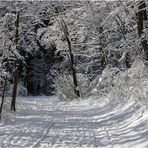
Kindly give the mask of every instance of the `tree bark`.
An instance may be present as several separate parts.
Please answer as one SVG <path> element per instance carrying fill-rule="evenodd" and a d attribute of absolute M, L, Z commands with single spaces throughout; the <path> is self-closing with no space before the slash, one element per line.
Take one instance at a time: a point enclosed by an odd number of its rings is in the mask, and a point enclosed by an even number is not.
<path fill-rule="evenodd" d="M 14 63 L 14 79 L 13 84 L 14 82 L 13 91 L 11 105 L 11 109 L 12 111 L 16 111 L 16 101 L 17 89 L 18 81 L 19 67 L 19 61 L 17 57 L 16 58 L 16 59 Z M 17 12 L 16 26 L 15 39 L 14 44 L 15 42 L 16 50 L 18 50 L 18 46 L 19 34 L 19 26 L 20 14 L 21 13 Z"/>
<path fill-rule="evenodd" d="M 27 61 L 27 68 L 26 66 L 27 70 L 27 79 L 26 77 L 27 81 L 27 91 L 29 95 L 32 95 L 34 93 L 33 90 L 33 82 L 31 81 L 33 76 L 32 72 L 31 72 L 33 69 L 31 63 L 31 58 L 33 58 L 29 56 L 29 59 Z"/>
<path fill-rule="evenodd" d="M 76 70 L 74 66 L 74 58 L 72 52 L 71 43 L 69 37 L 66 37 L 66 38 L 68 44 L 70 56 L 71 65 L 71 69 L 73 78 L 74 88 L 75 94 L 79 97 L 80 97 L 80 93 L 78 89 L 78 83 L 76 74 Z"/>
<path fill-rule="evenodd" d="M 11 105 L 11 109 L 12 111 L 16 111 L 16 101 L 17 91 L 18 79 L 18 75 L 19 71 L 17 63 L 18 63 L 17 59 L 15 62 L 14 68 L 15 66 L 14 75 L 14 80 L 13 84 L 14 82 L 13 91 Z"/>
<path fill-rule="evenodd" d="M 74 89 L 75 95 L 78 97 L 80 97 L 80 92 L 78 88 L 78 82 L 76 74 L 75 64 L 73 55 L 72 50 L 71 41 L 70 41 L 68 29 L 66 24 L 62 19 L 61 24 L 62 28 L 67 42 L 69 51 L 71 65 L 72 77 L 73 77 Z"/>
<path fill-rule="evenodd" d="M 101 48 L 100 46 L 101 58 L 101 62 L 100 60 L 101 64 L 101 71 L 102 71 L 106 68 L 107 62 L 106 52 L 103 45 L 102 38 L 104 37 L 100 36 L 100 33 L 101 35 L 103 31 L 103 27 L 99 27 L 99 31 L 98 29 L 99 33 L 99 39 L 100 44 Z"/>
<path fill-rule="evenodd" d="M 129 60 L 130 62 L 130 57 L 128 52 L 127 51 L 125 58 L 125 63 L 126 69 L 132 68 L 131 67 L 130 63 Z"/>
<path fill-rule="evenodd" d="M 0 109 L 0 119 L 1 121 L 2 112 L 4 101 L 6 88 L 7 82 L 7 78 L 6 76 L 4 83 L 4 87 L 2 95 L 2 99 Z"/>

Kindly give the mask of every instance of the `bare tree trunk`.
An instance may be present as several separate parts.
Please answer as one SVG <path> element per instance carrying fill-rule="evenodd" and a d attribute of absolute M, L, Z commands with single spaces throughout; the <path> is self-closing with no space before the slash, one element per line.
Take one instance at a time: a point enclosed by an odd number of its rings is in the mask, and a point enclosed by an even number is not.
<path fill-rule="evenodd" d="M 78 88 L 78 82 L 76 74 L 75 64 L 73 55 L 72 50 L 71 42 L 69 36 L 68 29 L 66 23 L 64 21 L 60 21 L 62 22 L 60 23 L 63 31 L 68 45 L 70 58 L 71 65 L 72 77 L 73 77 L 74 89 L 75 95 L 78 97 L 80 97 L 80 92 Z"/>
<path fill-rule="evenodd" d="M 17 59 L 15 60 L 14 67 L 14 80 L 13 84 L 14 82 L 13 91 L 11 105 L 11 110 L 14 111 L 16 110 L 15 103 L 16 105 L 16 98 L 17 90 L 18 80 L 19 66 L 19 62 L 18 58 L 16 56 Z M 19 33 L 19 27 L 20 13 L 18 12 L 17 14 L 16 25 L 15 40 L 16 51 L 17 49 L 18 51 L 18 47 Z"/>
<path fill-rule="evenodd" d="M 15 62 L 14 68 L 15 67 L 14 76 L 14 80 L 13 84 L 14 82 L 13 91 L 11 105 L 11 109 L 12 111 L 16 111 L 16 106 L 15 108 L 16 102 L 17 89 L 18 81 L 18 75 L 19 71 L 17 63 L 18 63 L 17 59 Z"/>
<path fill-rule="evenodd" d="M 80 97 L 80 93 L 78 89 L 78 83 L 76 74 L 76 70 L 74 64 L 74 58 L 72 52 L 71 43 L 69 38 L 66 38 L 68 44 L 70 56 L 71 62 L 71 68 L 73 79 L 74 85 L 75 87 L 74 88 L 75 94 L 79 97 Z"/>
<path fill-rule="evenodd" d="M 106 52 L 103 46 L 102 40 L 102 36 L 101 35 L 103 31 L 103 27 L 102 26 L 100 27 L 99 28 L 97 23 L 96 27 L 97 25 L 97 30 L 99 33 L 99 38 L 100 46 L 101 46 L 99 50 L 100 50 L 101 54 L 101 62 L 100 60 L 101 67 L 101 71 L 103 71 L 106 67 L 107 63 L 107 59 Z M 89 0 L 86 0 L 86 1 L 91 9 L 94 21 L 96 20 L 95 14 L 93 9 L 92 5 L 91 5 Z M 106 5 L 109 7 L 107 3 L 106 1 Z"/>
<path fill-rule="evenodd" d="M 32 72 L 31 74 L 32 68 L 31 62 L 31 58 L 29 55 L 29 59 L 27 61 L 27 81 L 26 79 L 27 83 L 26 81 L 27 85 L 27 91 L 29 95 L 33 94 L 33 82 L 31 80 L 33 76 Z"/>
<path fill-rule="evenodd" d="M 146 4 L 145 0 L 141 0 L 139 3 L 137 17 L 137 18 L 138 31 L 139 39 L 143 33 L 144 28 L 145 30 L 144 25 L 144 20 L 146 22 L 148 20 L 147 15 L 146 8 Z M 147 39 L 143 39 L 141 42 L 143 50 L 144 50 L 146 58 L 147 61 L 148 59 L 148 46 Z"/>
<path fill-rule="evenodd" d="M 101 64 L 101 71 L 103 71 L 106 67 L 107 63 L 107 59 L 106 52 L 103 45 L 102 39 L 103 37 L 101 35 L 103 31 L 103 27 L 99 27 L 99 31 L 98 29 L 99 33 L 99 40 L 100 44 L 101 48 L 100 46 L 101 58 L 101 62 L 100 60 Z"/>
<path fill-rule="evenodd" d="M 1 121 L 2 112 L 4 101 L 6 88 L 7 82 L 7 78 L 6 76 L 4 83 L 4 88 L 2 94 L 2 99 L 0 109 L 0 119 Z"/>
<path fill-rule="evenodd" d="M 129 61 L 130 57 L 128 52 L 127 51 L 125 58 L 125 63 L 126 69 L 129 69 L 131 66 L 129 62 L 130 60 Z"/>

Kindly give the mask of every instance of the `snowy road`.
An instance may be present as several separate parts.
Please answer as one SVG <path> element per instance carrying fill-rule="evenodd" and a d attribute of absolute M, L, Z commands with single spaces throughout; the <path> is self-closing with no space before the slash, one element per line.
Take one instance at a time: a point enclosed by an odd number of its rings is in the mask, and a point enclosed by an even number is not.
<path fill-rule="evenodd" d="M 81 101 L 74 101 L 70 103 L 63 103 L 57 102 L 57 99 L 53 97 L 52 98 L 46 97 L 39 97 L 33 98 L 29 97 L 27 98 L 18 98 L 18 104 L 17 108 L 18 110 L 14 117 L 11 117 L 11 119 L 5 119 L 5 124 L 0 124 L 0 147 L 46 147 L 53 148 L 57 147 L 68 148 L 75 148 L 82 147 L 89 148 L 93 147 L 104 148 L 148 148 L 148 113 L 144 107 L 142 108 L 138 105 L 136 105 L 134 101 L 130 101 L 125 104 L 120 105 L 116 103 L 108 103 L 108 101 L 103 98 L 99 100 L 93 100 L 89 99 Z"/>

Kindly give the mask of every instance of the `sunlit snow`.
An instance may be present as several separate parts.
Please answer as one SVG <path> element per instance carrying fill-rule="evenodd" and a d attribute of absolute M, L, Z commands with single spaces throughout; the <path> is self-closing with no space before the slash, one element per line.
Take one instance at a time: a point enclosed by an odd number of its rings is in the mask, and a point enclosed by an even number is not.
<path fill-rule="evenodd" d="M 103 98 L 91 98 L 83 100 L 77 101 L 73 101 L 68 103 L 64 102 L 59 102 L 56 97 L 46 97 L 30 97 L 24 98 L 22 97 L 18 98 L 18 103 L 17 107 L 18 111 L 13 117 L 11 114 L 7 115 L 8 117 L 4 116 L 4 124 L 1 123 L 0 128 L 0 147 L 56 147 L 69 148 L 86 147 L 84 148 L 96 147 L 103 148 L 101 147 L 110 148 L 112 147 L 117 148 L 146 148 L 148 145 L 148 113 L 145 108 L 141 106 L 136 104 L 132 99 L 124 104 L 120 104 L 112 102 L 107 102 L 110 100 Z"/>

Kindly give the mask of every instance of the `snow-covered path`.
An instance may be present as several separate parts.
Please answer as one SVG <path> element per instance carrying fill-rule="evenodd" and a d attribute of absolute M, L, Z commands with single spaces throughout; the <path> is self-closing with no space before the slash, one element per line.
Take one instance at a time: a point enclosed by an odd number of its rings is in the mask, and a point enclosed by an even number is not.
<path fill-rule="evenodd" d="M 18 104 L 17 108 L 18 110 L 14 117 L 10 119 L 5 120 L 5 124 L 0 125 L 0 147 L 46 147 L 53 148 L 51 147 L 73 148 L 84 147 L 89 148 L 93 147 L 104 148 L 148 148 L 148 113 L 144 107 L 142 108 L 133 101 L 130 101 L 125 104 L 120 105 L 116 103 L 108 103 L 108 101 L 103 98 L 98 100 L 94 100 L 88 99 L 81 101 L 74 101 L 70 103 L 61 103 L 56 101 L 58 100 L 54 97 L 37 97 L 33 98 L 29 97 L 27 98 L 18 98 Z"/>

